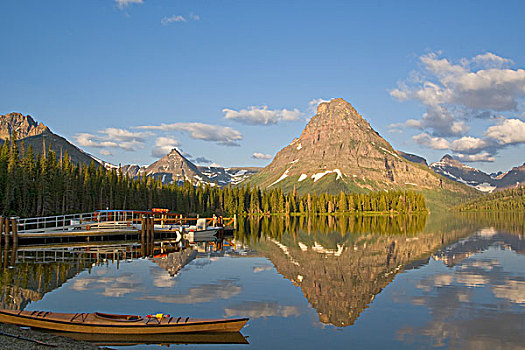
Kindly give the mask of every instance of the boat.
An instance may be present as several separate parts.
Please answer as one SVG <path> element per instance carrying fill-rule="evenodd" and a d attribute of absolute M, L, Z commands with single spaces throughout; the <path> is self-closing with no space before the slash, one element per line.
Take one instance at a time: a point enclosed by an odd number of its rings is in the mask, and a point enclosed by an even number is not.
<path fill-rule="evenodd" d="M 96 312 L 92 313 L 61 313 L 45 311 L 17 311 L 0 309 L 0 322 L 4 323 L 56 331 L 95 334 L 134 334 L 151 335 L 181 333 L 214 332 L 238 332 L 247 322 L 249 318 L 213 319 L 198 319 L 187 317 L 177 317 L 163 314 L 149 315 L 145 317 L 134 315 L 119 315 Z"/>

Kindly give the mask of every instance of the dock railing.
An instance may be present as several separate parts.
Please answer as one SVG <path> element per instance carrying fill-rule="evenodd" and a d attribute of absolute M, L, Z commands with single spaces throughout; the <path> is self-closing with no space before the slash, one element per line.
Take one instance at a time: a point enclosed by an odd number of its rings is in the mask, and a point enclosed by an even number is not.
<path fill-rule="evenodd" d="M 154 224 L 190 226 L 196 225 L 198 221 L 206 220 L 206 226 L 236 226 L 236 218 L 224 218 L 215 216 L 212 218 L 191 218 L 183 217 L 179 214 L 167 213 L 156 213 L 149 211 L 121 210 L 98 210 L 100 211 L 52 216 L 27 218 L 18 218 L 17 225 L 18 233 L 22 234 L 31 234 L 74 231 L 78 230 L 87 231 L 93 230 L 102 231 L 140 230 L 143 215 L 148 215 L 152 217 Z"/>
<path fill-rule="evenodd" d="M 67 231 L 96 229 L 99 230 L 116 230 L 125 228 L 135 224 L 140 223 L 140 219 L 141 211 L 97 211 L 93 212 L 42 217 L 26 218 L 22 218 L 18 219 L 18 232 L 23 234 L 26 233 L 61 232 Z"/>

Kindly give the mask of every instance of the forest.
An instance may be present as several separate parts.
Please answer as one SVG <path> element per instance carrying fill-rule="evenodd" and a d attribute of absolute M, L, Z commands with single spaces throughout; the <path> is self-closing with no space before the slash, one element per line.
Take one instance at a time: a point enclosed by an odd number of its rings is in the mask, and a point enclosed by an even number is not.
<path fill-rule="evenodd" d="M 468 202 L 462 204 L 456 207 L 456 210 L 465 212 L 468 211 L 525 211 L 525 187 L 521 186 L 519 187 L 505 190 L 492 193 Z"/>
<path fill-rule="evenodd" d="M 26 150 L 22 142 L 18 147 L 16 142 L 4 142 L 0 150 L 0 214 L 24 217 L 46 216 L 93 211 L 99 209 L 125 209 L 146 210 L 154 207 L 167 208 L 174 212 L 187 215 L 275 214 L 302 214 L 372 212 L 406 213 L 427 211 L 424 198 L 420 193 L 409 191 L 372 192 L 364 194 L 355 194 L 342 193 L 338 195 L 320 194 L 309 194 L 300 196 L 293 192 L 285 193 L 279 188 L 266 189 L 244 186 L 229 186 L 221 188 L 213 184 L 196 186 L 187 181 L 183 183 L 163 184 L 152 177 L 142 176 L 132 178 L 122 175 L 118 169 L 107 170 L 93 162 L 89 165 L 72 163 L 67 152 L 59 157 L 50 149 L 42 154 L 35 154 L 30 146 Z"/>

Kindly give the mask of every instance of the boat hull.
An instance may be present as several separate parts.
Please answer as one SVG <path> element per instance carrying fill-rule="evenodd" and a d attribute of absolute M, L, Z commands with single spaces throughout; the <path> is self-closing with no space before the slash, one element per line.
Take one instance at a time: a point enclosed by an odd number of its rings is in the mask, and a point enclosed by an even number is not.
<path fill-rule="evenodd" d="M 184 333 L 211 332 L 238 332 L 245 325 L 248 320 L 247 318 L 230 319 L 197 319 L 177 317 L 163 318 L 160 321 L 156 319 L 142 319 L 138 321 L 128 322 L 106 320 L 98 318 L 92 313 L 73 314 L 67 313 L 40 312 L 0 310 L 0 322 L 4 323 L 43 329 L 66 332 L 98 334 L 161 334 Z"/>

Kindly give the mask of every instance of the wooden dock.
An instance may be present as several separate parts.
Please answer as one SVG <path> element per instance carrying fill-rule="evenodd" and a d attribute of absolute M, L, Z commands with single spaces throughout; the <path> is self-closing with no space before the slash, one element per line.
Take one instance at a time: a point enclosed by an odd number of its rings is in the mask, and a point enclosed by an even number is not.
<path fill-rule="evenodd" d="M 145 242 L 151 242 L 156 238 L 172 238 L 185 232 L 199 232 L 210 228 L 231 231 L 236 223 L 236 218 L 224 218 L 215 216 L 211 218 L 186 218 L 176 214 L 168 213 L 164 211 L 108 210 L 99 210 L 94 212 L 43 217 L 28 218 L 8 217 L 0 217 L 0 246 L 4 245 L 3 249 L 8 248 L 9 244 L 16 245 L 28 243 L 77 242 L 83 242 L 97 240 L 101 241 L 109 239 L 135 239 Z"/>

